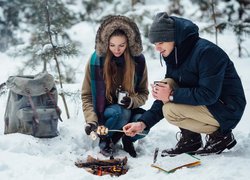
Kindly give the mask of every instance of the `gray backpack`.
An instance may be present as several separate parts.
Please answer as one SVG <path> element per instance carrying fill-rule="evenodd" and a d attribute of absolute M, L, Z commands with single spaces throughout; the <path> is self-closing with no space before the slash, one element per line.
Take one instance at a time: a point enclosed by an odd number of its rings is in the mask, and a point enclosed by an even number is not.
<path fill-rule="evenodd" d="M 57 90 L 55 85 L 53 76 L 47 73 L 48 72 L 44 72 L 33 76 L 10 76 L 7 81 L 6 84 L 9 89 L 9 94 L 7 102 L 5 114 L 4 118 L 5 122 L 5 129 L 4 134 L 15 133 L 19 132 L 20 133 L 31 135 L 37 137 L 46 138 L 58 136 L 58 132 L 57 128 L 58 124 L 58 119 L 61 120 L 60 116 L 61 112 L 57 104 L 58 96 Z"/>

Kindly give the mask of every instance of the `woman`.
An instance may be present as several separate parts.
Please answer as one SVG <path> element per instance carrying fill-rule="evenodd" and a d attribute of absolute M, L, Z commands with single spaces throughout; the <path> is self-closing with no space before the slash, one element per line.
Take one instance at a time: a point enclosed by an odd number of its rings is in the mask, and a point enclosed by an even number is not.
<path fill-rule="evenodd" d="M 98 125 L 103 125 L 110 130 L 121 130 L 123 126 L 132 121 L 136 121 L 144 111 L 140 106 L 144 105 L 149 93 L 148 88 L 148 83 L 147 70 L 144 56 L 141 54 L 142 50 L 142 44 L 139 30 L 136 24 L 127 17 L 118 15 L 119 16 L 108 16 L 102 23 L 97 32 L 96 38 L 95 51 L 86 66 L 85 76 L 82 88 L 82 99 L 84 116 L 87 124 L 85 130 L 88 135 L 93 131 L 95 131 Z M 99 144 L 102 155 L 109 156 L 113 153 L 114 144 L 116 144 L 122 136 L 123 147 L 132 157 L 136 157 L 136 152 L 133 145 L 134 141 L 142 137 L 138 136 L 133 139 L 123 134 L 125 133 L 109 132 L 107 136 L 100 137 L 100 142 Z M 121 90 L 125 96 L 118 101 L 118 97 Z"/>

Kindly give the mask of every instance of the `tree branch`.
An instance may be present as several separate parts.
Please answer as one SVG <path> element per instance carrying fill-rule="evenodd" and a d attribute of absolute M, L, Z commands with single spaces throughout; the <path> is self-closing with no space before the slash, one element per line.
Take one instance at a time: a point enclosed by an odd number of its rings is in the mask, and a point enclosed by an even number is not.
<path fill-rule="evenodd" d="M 48 0 L 44 0 L 45 4 L 46 19 L 47 25 L 47 31 L 50 43 L 52 45 L 53 55 L 53 59 L 55 60 L 58 73 L 59 77 L 59 83 L 62 90 L 63 88 L 61 77 L 61 73 L 59 64 L 56 53 L 56 49 L 57 47 L 53 42 L 51 30 L 51 25 L 50 16 L 48 8 Z M 67 104 L 66 101 L 63 91 L 61 91 L 59 95 L 61 96 L 65 107 L 66 115 L 67 113 L 67 115 L 68 120 L 70 117 Z"/>

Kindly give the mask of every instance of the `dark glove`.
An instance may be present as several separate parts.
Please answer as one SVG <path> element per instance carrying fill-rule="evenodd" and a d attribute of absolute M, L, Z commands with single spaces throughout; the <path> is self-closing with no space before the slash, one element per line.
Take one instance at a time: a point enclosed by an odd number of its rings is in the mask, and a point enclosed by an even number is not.
<path fill-rule="evenodd" d="M 90 135 L 91 132 L 96 130 L 97 128 L 97 126 L 96 125 L 91 123 L 87 123 L 87 125 L 85 127 L 85 131 L 87 135 Z"/>
<path fill-rule="evenodd" d="M 128 108 L 130 106 L 131 102 L 131 98 L 127 96 L 123 97 L 123 99 L 121 101 L 121 102 L 123 105 L 121 106 L 125 106 L 123 107 Z"/>

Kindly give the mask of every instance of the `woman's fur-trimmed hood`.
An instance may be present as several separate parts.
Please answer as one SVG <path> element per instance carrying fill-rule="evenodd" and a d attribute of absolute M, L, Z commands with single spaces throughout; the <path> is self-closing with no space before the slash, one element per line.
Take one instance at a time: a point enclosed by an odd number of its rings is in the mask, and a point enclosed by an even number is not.
<path fill-rule="evenodd" d="M 109 39 L 111 35 L 115 30 L 119 29 L 124 31 L 128 39 L 128 45 L 132 56 L 136 56 L 140 55 L 143 49 L 142 44 L 140 32 L 135 22 L 134 22 L 130 19 L 127 17 L 119 15 L 113 16 L 115 15 L 110 15 L 105 18 L 99 28 L 96 35 L 95 45 L 95 49 L 98 55 L 101 56 L 105 56 L 108 47 L 109 41 Z"/>

